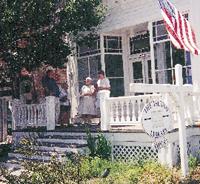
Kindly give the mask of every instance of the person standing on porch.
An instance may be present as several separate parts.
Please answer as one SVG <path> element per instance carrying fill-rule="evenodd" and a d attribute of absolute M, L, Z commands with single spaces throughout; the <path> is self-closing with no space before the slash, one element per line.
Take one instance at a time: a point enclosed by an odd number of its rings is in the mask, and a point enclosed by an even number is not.
<path fill-rule="evenodd" d="M 100 116 L 100 99 L 102 99 L 110 97 L 110 92 L 111 88 L 109 79 L 105 77 L 105 72 L 102 70 L 101 69 L 98 73 L 97 89 L 96 106 L 97 110 L 97 114 Z"/>
<path fill-rule="evenodd" d="M 45 91 L 45 96 L 52 96 L 59 97 L 60 93 L 59 88 L 57 84 L 55 79 L 54 78 L 54 71 L 53 67 L 47 67 L 46 75 L 43 77 L 42 81 L 42 85 Z"/>
<path fill-rule="evenodd" d="M 95 102 L 95 88 L 93 84 L 92 86 L 92 79 L 89 77 L 87 77 L 85 81 L 85 85 L 81 88 L 80 96 L 79 113 L 83 118 L 91 118 L 95 116 L 96 115 Z"/>
<path fill-rule="evenodd" d="M 61 83 L 59 86 L 60 96 L 59 94 L 60 102 L 60 121 L 61 127 L 64 127 L 65 125 L 69 125 L 70 121 L 70 112 L 71 108 L 70 101 L 68 97 L 68 91 L 67 93 L 68 87 L 67 83 Z"/>

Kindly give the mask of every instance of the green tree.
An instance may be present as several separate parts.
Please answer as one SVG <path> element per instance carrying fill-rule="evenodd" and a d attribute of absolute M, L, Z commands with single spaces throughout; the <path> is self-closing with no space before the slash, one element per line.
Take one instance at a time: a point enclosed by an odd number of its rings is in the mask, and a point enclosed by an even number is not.
<path fill-rule="evenodd" d="M 26 67 L 27 69 L 32 70 L 44 64 L 49 64 L 58 67 L 63 65 L 66 61 L 67 56 L 71 53 L 70 43 L 65 39 L 67 38 L 74 41 L 80 41 L 82 38 L 81 33 L 86 32 L 91 33 L 95 33 L 96 29 L 103 19 L 104 9 L 100 0 L 0 0 L 0 58 L 6 62 L 6 79 L 8 76 L 12 79 L 16 78 L 16 74 L 20 71 L 22 67 Z M 1 77 L 1 81 L 3 77 Z"/>

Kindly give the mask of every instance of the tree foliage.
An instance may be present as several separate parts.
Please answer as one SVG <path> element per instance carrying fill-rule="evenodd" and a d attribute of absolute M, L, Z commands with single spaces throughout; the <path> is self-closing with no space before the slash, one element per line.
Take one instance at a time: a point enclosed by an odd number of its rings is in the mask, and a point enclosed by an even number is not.
<path fill-rule="evenodd" d="M 85 32 L 95 32 L 95 28 L 101 23 L 103 16 L 104 9 L 100 0 L 24 0 L 1 0 L 0 3 L 0 58 L 6 62 L 9 75 L 15 76 L 15 74 L 19 72 L 22 67 L 26 67 L 27 69 L 32 70 L 44 64 L 49 64 L 57 67 L 61 66 L 66 62 L 66 58 L 71 52 L 69 38 L 77 41 L 81 39 L 80 33 Z"/>

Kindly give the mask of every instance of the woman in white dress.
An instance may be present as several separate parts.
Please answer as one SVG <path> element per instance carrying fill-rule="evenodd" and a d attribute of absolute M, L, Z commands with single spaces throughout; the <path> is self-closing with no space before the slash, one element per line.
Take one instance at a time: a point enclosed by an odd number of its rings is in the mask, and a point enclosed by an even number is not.
<path fill-rule="evenodd" d="M 83 117 L 88 118 L 92 117 L 96 115 L 95 102 L 95 90 L 96 92 L 94 85 L 92 85 L 92 79 L 89 77 L 87 77 L 85 81 L 85 85 L 81 88 L 80 96 L 81 94 L 80 99 L 79 114 Z"/>
<path fill-rule="evenodd" d="M 105 74 L 103 70 L 100 70 L 98 73 L 97 89 L 98 90 L 96 100 L 96 104 L 97 114 L 100 118 L 100 99 L 103 100 L 106 98 L 110 97 L 110 92 L 111 88 L 109 79 L 105 77 Z"/>

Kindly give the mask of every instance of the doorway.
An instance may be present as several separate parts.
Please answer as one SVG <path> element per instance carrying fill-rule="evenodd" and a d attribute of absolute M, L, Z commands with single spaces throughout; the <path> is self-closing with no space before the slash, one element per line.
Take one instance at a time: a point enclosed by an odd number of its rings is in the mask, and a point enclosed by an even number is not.
<path fill-rule="evenodd" d="M 143 83 L 150 84 L 152 83 L 151 66 L 150 53 L 148 52 L 149 53 L 135 54 L 130 57 L 131 69 L 132 69 L 131 76 L 132 74 L 131 78 L 133 83 Z"/>

